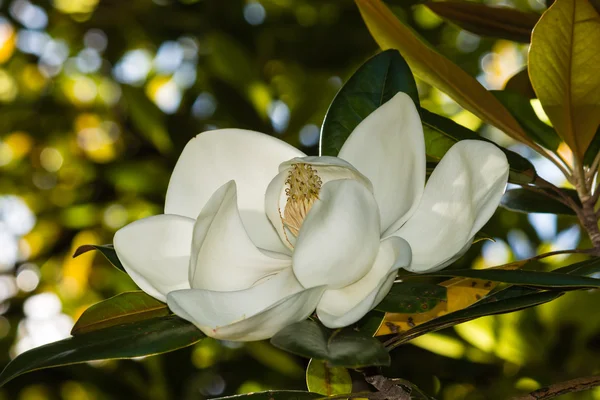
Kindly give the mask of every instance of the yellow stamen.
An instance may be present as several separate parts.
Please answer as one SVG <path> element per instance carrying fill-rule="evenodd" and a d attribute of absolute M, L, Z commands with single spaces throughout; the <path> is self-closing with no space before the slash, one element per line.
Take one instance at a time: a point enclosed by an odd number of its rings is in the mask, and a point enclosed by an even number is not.
<path fill-rule="evenodd" d="M 319 193 L 323 182 L 311 165 L 302 163 L 293 164 L 286 181 L 286 187 L 285 191 L 287 199 L 282 218 L 282 222 L 294 236 L 298 236 L 298 233 L 305 218 L 312 206 L 315 200 L 319 198 Z"/>

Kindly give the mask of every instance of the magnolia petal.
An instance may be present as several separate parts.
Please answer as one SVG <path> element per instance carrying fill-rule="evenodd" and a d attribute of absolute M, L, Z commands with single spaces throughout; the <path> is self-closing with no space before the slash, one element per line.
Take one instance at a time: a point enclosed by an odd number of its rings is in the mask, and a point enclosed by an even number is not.
<path fill-rule="evenodd" d="M 298 236 L 292 259 L 293 269 L 298 279 L 305 288 L 326 285 L 330 288 L 340 288 L 356 282 L 369 271 L 377 254 L 380 240 L 379 212 L 374 197 L 364 185 L 355 180 L 333 180 L 323 186 L 319 195 L 305 219 Z"/>
<path fill-rule="evenodd" d="M 304 289 L 295 278 L 291 269 L 286 269 L 253 287 L 244 290 L 225 292 L 196 289 L 176 291 L 168 294 L 168 305 L 173 312 L 182 318 L 192 323 L 208 336 L 223 340 L 246 341 L 260 340 L 269 338 L 287 325 L 304 320 L 313 312 L 325 288 Z"/>
<path fill-rule="evenodd" d="M 272 180 L 267 189 L 265 200 L 265 208 L 267 216 L 275 228 L 283 243 L 291 250 L 295 246 L 296 240 L 295 236 L 285 227 L 282 220 L 283 214 L 287 199 L 286 190 L 287 186 L 286 181 L 294 164 L 307 164 L 311 165 L 321 180 L 322 186 L 331 180 L 353 179 L 362 183 L 368 190 L 372 192 L 372 185 L 370 181 L 350 164 L 342 159 L 335 157 L 324 156 L 320 157 L 312 156 L 306 157 L 298 157 L 282 163 L 279 168 L 279 174 Z"/>
<path fill-rule="evenodd" d="M 166 196 L 165 213 L 196 218 L 210 197 L 217 189 L 230 180 L 235 180 L 239 190 L 239 207 L 242 218 L 254 243 L 259 247 L 275 251 L 282 251 L 284 247 L 267 218 L 264 209 L 264 196 L 268 184 L 277 173 L 279 164 L 292 158 L 304 156 L 302 152 L 282 141 L 262 133 L 236 129 L 225 129 L 205 132 L 190 140 L 184 149 L 176 165 L 170 180 Z"/>
<path fill-rule="evenodd" d="M 378 254 L 370 271 L 364 277 L 353 284 L 340 289 L 326 290 L 317 307 L 317 314 L 321 322 L 329 328 L 337 328 L 350 325 L 358 321 L 378 304 L 386 296 L 394 282 L 398 269 L 410 265 L 411 259 L 411 249 L 407 241 L 397 237 L 391 237 L 381 242 Z"/>
<path fill-rule="evenodd" d="M 189 289 L 188 272 L 194 220 L 189 218 L 176 215 L 158 215 L 136 221 L 118 230 L 114 237 L 114 247 L 118 257 L 128 274 L 142 290 L 160 301 L 166 301 L 166 294 L 172 290 Z"/>
<path fill-rule="evenodd" d="M 507 184 L 509 167 L 504 153 L 491 143 L 475 140 L 464 140 L 452 146 L 435 169 L 428 181 L 420 204 L 412 218 L 393 235 L 402 237 L 410 243 L 413 254 L 412 262 L 408 270 L 416 272 L 424 272 L 439 269 L 456 259 L 456 256 L 467 251 L 474 236 L 492 216 L 498 206 Z"/>
<path fill-rule="evenodd" d="M 291 258 L 287 255 L 261 251 L 254 244 L 248 235 L 238 209 L 237 192 L 235 181 L 230 181 L 218 189 L 208 201 L 198 217 L 194 227 L 189 274 L 189 281 L 192 288 L 219 291 L 229 291 L 245 289 L 251 287 L 258 281 L 287 267 L 291 266 Z"/>
<path fill-rule="evenodd" d="M 366 176 L 373 184 L 375 198 L 379 207 L 381 219 L 381 229 L 385 236 L 399 228 L 412 214 L 416 208 L 423 192 L 426 166 L 424 136 L 419 114 L 412 99 L 404 93 L 398 93 L 366 118 L 358 125 L 346 141 L 340 151 L 339 157 L 349 162 Z"/>

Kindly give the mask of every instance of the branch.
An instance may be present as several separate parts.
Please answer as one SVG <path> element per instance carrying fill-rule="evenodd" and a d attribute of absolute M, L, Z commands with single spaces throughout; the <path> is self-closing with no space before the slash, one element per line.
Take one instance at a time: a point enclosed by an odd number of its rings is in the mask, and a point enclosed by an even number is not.
<path fill-rule="evenodd" d="M 554 384 L 537 390 L 525 395 L 513 397 L 511 400 L 544 400 L 553 398 L 565 394 L 587 390 L 600 385 L 600 376 L 594 376 L 590 377 L 578 378 L 564 382 Z"/>

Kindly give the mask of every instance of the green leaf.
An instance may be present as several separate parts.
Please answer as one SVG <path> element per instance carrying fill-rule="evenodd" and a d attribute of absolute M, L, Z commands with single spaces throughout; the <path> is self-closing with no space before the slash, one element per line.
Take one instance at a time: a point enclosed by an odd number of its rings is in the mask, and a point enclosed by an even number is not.
<path fill-rule="evenodd" d="M 471 130 L 458 124 L 450 119 L 431 112 L 421 107 L 420 112 L 424 130 L 426 150 L 427 156 L 431 159 L 440 160 L 452 145 L 461 140 L 483 140 L 496 144 L 480 136 Z M 498 146 L 505 153 L 510 166 L 509 182 L 523 184 L 533 182 L 535 178 L 535 170 L 533 166 L 528 160 L 516 153 Z"/>
<path fill-rule="evenodd" d="M 554 272 L 559 273 L 572 274 L 584 276 L 588 276 L 600 272 L 600 257 L 594 257 L 594 258 L 584 261 L 572 264 L 568 266 L 562 267 L 553 271 Z"/>
<path fill-rule="evenodd" d="M 41 369 L 98 360 L 126 358 L 154 355 L 179 349 L 193 344 L 205 337 L 194 325 L 174 315 L 164 317 L 148 319 L 132 323 L 114 326 L 80 335 L 32 349 L 20 355 L 10 362 L 0 375 L 0 386 L 23 373 Z"/>
<path fill-rule="evenodd" d="M 169 314 L 169 310 L 166 304 L 155 299 L 142 291 L 122 293 L 106 300 L 93 305 L 85 310 L 72 329 L 71 334 L 75 336 L 117 325 L 133 322 L 137 322 L 146 319 L 165 316 Z"/>
<path fill-rule="evenodd" d="M 327 112 L 321 129 L 320 154 L 328 156 L 337 156 L 343 144 L 358 124 L 379 107 L 400 92 L 407 93 L 413 100 L 418 108 L 419 100 L 415 81 L 410 69 L 397 50 L 389 50 L 377 54 L 362 65 L 352 76 L 339 91 L 332 102 Z"/>
<path fill-rule="evenodd" d="M 164 114 L 146 95 L 141 89 L 126 85 L 121 85 L 122 94 L 128 108 L 131 121 L 136 128 L 137 132 L 144 137 L 158 150 L 163 154 L 168 153 L 173 149 L 173 144 L 168 133 Z"/>
<path fill-rule="evenodd" d="M 600 125 L 600 77 L 595 66 L 600 65 L 600 16 L 588 0 L 557 0 L 542 16 L 534 30 L 529 55 L 529 73 L 532 84 L 545 111 L 557 132 L 570 147 L 577 158 L 582 160 Z"/>
<path fill-rule="evenodd" d="M 355 0 L 360 12 L 371 34 L 383 50 L 394 48 L 399 50 L 415 75 L 431 85 L 446 93 L 464 108 L 477 116 L 485 122 L 495 126 L 513 138 L 527 144 L 532 143 L 518 123 L 505 107 L 475 79 L 450 60 L 439 53 L 415 34 L 412 29 L 407 26 L 396 17 L 390 9 L 385 6 L 381 0 Z"/>
<path fill-rule="evenodd" d="M 586 277 L 554 272 L 519 270 L 485 269 L 479 270 L 466 269 L 462 270 L 444 270 L 432 273 L 405 276 L 403 279 L 419 277 L 463 277 L 487 280 L 547 289 L 555 288 L 565 290 L 573 289 L 594 288 L 600 287 L 600 279 Z"/>
<path fill-rule="evenodd" d="M 424 4 L 441 17 L 449 20 L 466 30 L 479 35 L 511 40 L 525 43 L 529 43 L 532 30 L 539 18 L 539 14 L 529 13 L 506 7 L 488 6 L 480 3 L 451 1 L 444 1 L 442 2 L 428 2 Z"/>
<path fill-rule="evenodd" d="M 403 282 L 394 284 L 386 297 L 377 305 L 376 309 L 383 311 L 397 313 L 420 313 L 429 311 L 442 302 L 447 301 L 447 290 L 445 287 L 433 284 L 416 282 Z"/>
<path fill-rule="evenodd" d="M 407 342 L 421 335 L 446 328 L 484 316 L 508 313 L 528 308 L 551 301 L 565 294 L 559 291 L 551 291 L 537 292 L 533 289 L 511 286 L 494 294 L 467 308 L 450 313 L 420 325 L 398 336 L 398 340 L 394 342 L 394 347 Z"/>
<path fill-rule="evenodd" d="M 118 258 L 115 250 L 114 249 L 113 245 L 109 244 L 107 245 L 84 245 L 77 248 L 73 255 L 74 258 L 93 250 L 97 250 L 101 252 L 104 257 L 115 267 L 121 271 L 126 272 L 122 264 Z"/>
<path fill-rule="evenodd" d="M 273 345 L 289 352 L 308 358 L 327 361 L 333 366 L 351 368 L 357 368 L 369 366 L 383 366 L 391 364 L 389 355 L 381 343 L 377 339 L 350 328 L 333 330 L 328 329 L 313 321 L 307 320 L 287 326 L 270 339 Z"/>
<path fill-rule="evenodd" d="M 369 336 L 374 336 L 383 322 L 385 317 L 385 313 L 381 311 L 374 309 L 368 313 L 352 327 L 362 333 Z"/>
<path fill-rule="evenodd" d="M 556 151 L 562 140 L 553 129 L 538 118 L 529 100 L 517 93 L 504 90 L 506 91 L 491 91 L 513 115 L 521 125 L 530 138 L 552 151 Z"/>
<path fill-rule="evenodd" d="M 570 215 L 576 215 L 574 210 L 557 200 L 542 193 L 520 188 L 507 191 L 501 199 L 501 206 L 507 209 L 518 212 L 527 213 L 544 213 Z M 559 189 L 564 193 L 573 199 L 578 205 L 579 201 L 576 191 L 569 189 Z M 539 190 L 545 191 L 543 188 Z"/>
<path fill-rule="evenodd" d="M 301 391 L 285 390 L 278 391 L 277 389 L 273 391 L 268 391 L 251 393 L 218 398 L 212 399 L 215 400 L 236 399 L 247 400 L 300 400 L 319 399 L 323 399 L 323 395 L 318 393 L 314 393 Z"/>
<path fill-rule="evenodd" d="M 306 379 L 307 387 L 309 391 L 322 394 L 328 396 L 348 393 L 352 393 L 352 380 L 349 373 L 346 368 L 340 367 L 330 367 L 325 361 L 319 360 L 311 359 L 307 367 L 306 374 Z"/>
<path fill-rule="evenodd" d="M 505 85 L 504 90 L 513 92 L 518 93 L 523 97 L 527 99 L 533 99 L 537 97 L 535 92 L 533 88 L 529 77 L 527 67 L 518 72 L 509 79 Z"/>
<path fill-rule="evenodd" d="M 595 135 L 586 152 L 584 158 L 584 165 L 591 165 L 600 152 L 600 125 Z"/>

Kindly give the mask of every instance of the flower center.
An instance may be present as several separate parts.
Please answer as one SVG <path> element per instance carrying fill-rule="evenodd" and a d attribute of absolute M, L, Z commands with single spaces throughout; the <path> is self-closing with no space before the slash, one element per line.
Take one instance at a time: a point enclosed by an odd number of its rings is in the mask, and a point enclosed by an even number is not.
<path fill-rule="evenodd" d="M 293 164 L 286 181 L 286 187 L 285 191 L 287 199 L 282 218 L 283 223 L 296 238 L 306 216 L 310 210 L 315 200 L 319 198 L 319 193 L 323 182 L 311 165 L 302 163 L 297 164 Z"/>

